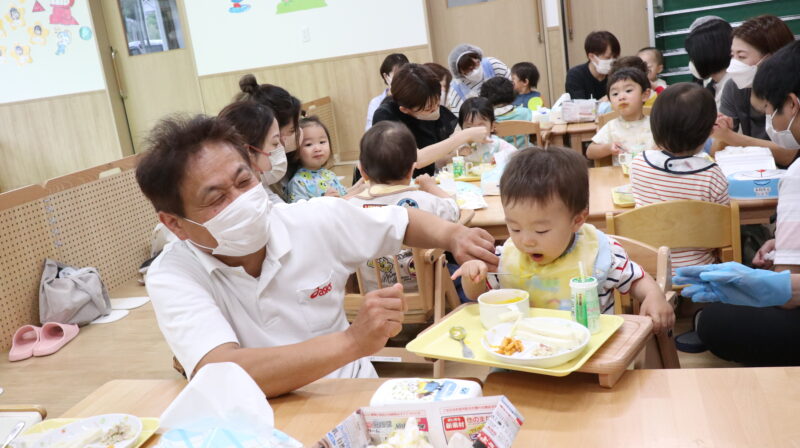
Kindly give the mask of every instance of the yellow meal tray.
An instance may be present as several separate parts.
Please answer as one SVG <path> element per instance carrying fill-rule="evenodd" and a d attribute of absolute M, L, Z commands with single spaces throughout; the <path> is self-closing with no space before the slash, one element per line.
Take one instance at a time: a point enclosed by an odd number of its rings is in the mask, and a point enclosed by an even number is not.
<path fill-rule="evenodd" d="M 635 201 L 631 199 L 632 195 L 621 193 L 617 190 L 618 186 L 611 189 L 612 201 L 616 206 L 624 208 L 631 207 L 635 207 Z"/>
<path fill-rule="evenodd" d="M 24 435 L 37 434 L 43 433 L 55 429 L 60 428 L 74 422 L 81 420 L 77 418 L 57 418 L 53 419 L 47 419 L 33 426 L 23 433 Z M 158 429 L 160 425 L 160 422 L 158 418 L 140 418 L 142 425 L 142 430 L 136 442 L 130 448 L 137 448 L 142 446 Z"/>
<path fill-rule="evenodd" d="M 547 369 L 512 364 L 499 361 L 485 351 L 482 341 L 485 331 L 480 321 L 478 303 L 462 307 L 418 336 L 407 345 L 406 349 L 420 356 L 481 365 L 560 377 L 565 376 L 581 368 L 586 361 L 609 339 L 624 322 L 621 316 L 601 314 L 600 319 L 601 331 L 592 336 L 583 354 L 562 365 Z M 461 344 L 449 337 L 449 329 L 454 326 L 462 326 L 467 332 L 465 343 L 474 352 L 475 358 L 463 358 Z M 530 317 L 556 317 L 570 319 L 570 312 L 537 308 L 530 308 Z"/>

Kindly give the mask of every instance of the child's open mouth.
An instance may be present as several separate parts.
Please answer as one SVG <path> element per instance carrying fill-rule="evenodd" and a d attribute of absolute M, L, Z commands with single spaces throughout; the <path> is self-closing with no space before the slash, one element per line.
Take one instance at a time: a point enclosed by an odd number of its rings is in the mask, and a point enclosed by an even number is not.
<path fill-rule="evenodd" d="M 536 262 L 541 262 L 543 259 L 543 254 L 537 253 L 531 253 L 533 254 L 529 254 L 532 260 Z"/>

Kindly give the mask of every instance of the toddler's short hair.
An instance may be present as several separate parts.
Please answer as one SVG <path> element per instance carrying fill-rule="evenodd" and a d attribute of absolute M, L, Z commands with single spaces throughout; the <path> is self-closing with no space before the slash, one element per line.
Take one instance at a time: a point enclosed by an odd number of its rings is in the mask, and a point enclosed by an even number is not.
<path fill-rule="evenodd" d="M 630 80 L 641 86 L 643 92 L 651 87 L 647 74 L 638 68 L 630 67 L 624 67 L 614 71 L 613 71 L 608 80 L 607 86 L 609 94 L 614 84 L 621 81 Z"/>
<path fill-rule="evenodd" d="M 661 50 L 655 47 L 645 47 L 641 49 L 640 49 L 637 54 L 640 54 L 646 52 L 651 52 L 655 57 L 656 61 L 658 65 L 664 65 L 664 58 L 663 54 Z"/>
<path fill-rule="evenodd" d="M 578 214 L 589 207 L 589 183 L 587 161 L 581 154 L 571 149 L 555 146 L 550 146 L 546 149 L 538 147 L 530 147 L 520 151 L 510 159 L 501 178 L 499 186 L 503 205 L 512 205 L 518 202 L 530 202 L 542 204 L 556 198 L 562 201 L 572 214 Z"/>
<path fill-rule="evenodd" d="M 500 76 L 496 76 L 485 81 L 482 85 L 480 91 L 480 96 L 488 99 L 493 106 L 512 104 L 516 96 L 513 87 L 513 83 L 507 78 Z"/>
<path fill-rule="evenodd" d="M 372 126 L 363 136 L 360 142 L 360 155 L 359 160 L 361 168 L 374 184 L 383 184 L 404 179 L 411 170 L 417 159 L 417 148 L 416 141 L 412 133 L 403 123 L 390 121 L 382 121 Z"/>
<path fill-rule="evenodd" d="M 661 148 L 673 154 L 693 154 L 709 138 L 717 117 L 716 103 L 710 91 L 697 84 L 684 82 L 671 85 L 660 94 L 653 107 L 650 118 L 651 129 L 654 141 Z"/>
<path fill-rule="evenodd" d="M 487 98 L 481 97 L 473 97 L 464 101 L 460 107 L 458 121 L 459 125 L 463 130 L 465 122 L 476 117 L 481 117 L 488 120 L 491 124 L 495 122 L 494 108 Z"/>
<path fill-rule="evenodd" d="M 523 81 L 527 81 L 530 88 L 534 88 L 537 87 L 540 77 L 537 67 L 531 62 L 520 62 L 513 65 L 510 72 L 518 77 L 517 78 Z"/>

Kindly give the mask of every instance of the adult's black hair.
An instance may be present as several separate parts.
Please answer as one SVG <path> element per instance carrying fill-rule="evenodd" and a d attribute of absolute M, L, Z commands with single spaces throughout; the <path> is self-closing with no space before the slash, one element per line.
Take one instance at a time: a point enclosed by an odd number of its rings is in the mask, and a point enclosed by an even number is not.
<path fill-rule="evenodd" d="M 391 74 L 396 68 L 409 63 L 408 59 L 404 54 L 400 53 L 391 53 L 385 57 L 381 65 L 379 70 L 382 80 L 384 80 L 384 76 Z"/>
<path fill-rule="evenodd" d="M 606 52 L 608 48 L 611 48 L 612 56 L 615 58 L 619 56 L 620 52 L 620 45 L 618 39 L 611 33 L 607 31 L 593 31 L 585 37 L 584 47 L 586 55 L 591 54 L 602 55 Z"/>
<path fill-rule="evenodd" d="M 500 76 L 496 76 L 487 80 L 481 85 L 480 96 L 487 98 L 494 108 L 495 107 L 513 103 L 516 96 L 513 87 L 513 83 L 507 78 Z"/>
<path fill-rule="evenodd" d="M 685 47 L 689 57 L 700 76 L 704 79 L 714 74 L 727 69 L 730 63 L 731 55 L 732 29 L 729 23 L 720 19 L 713 19 L 705 22 L 695 28 L 690 32 L 685 41 Z"/>
<path fill-rule="evenodd" d="M 779 50 L 770 57 L 760 63 L 753 82 L 752 93 L 755 97 L 766 100 L 776 110 L 780 110 L 792 92 L 800 98 L 800 41 L 796 41 Z"/>

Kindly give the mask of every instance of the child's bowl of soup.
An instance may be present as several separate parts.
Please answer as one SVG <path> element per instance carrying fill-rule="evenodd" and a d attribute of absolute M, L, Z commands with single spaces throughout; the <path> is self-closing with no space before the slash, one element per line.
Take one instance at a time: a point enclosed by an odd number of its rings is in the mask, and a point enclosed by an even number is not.
<path fill-rule="evenodd" d="M 529 317 L 530 307 L 530 297 L 527 291 L 515 289 L 497 289 L 481 294 L 478 298 L 480 318 L 482 325 L 487 329 L 504 322 L 514 322 L 520 314 L 522 318 Z"/>

